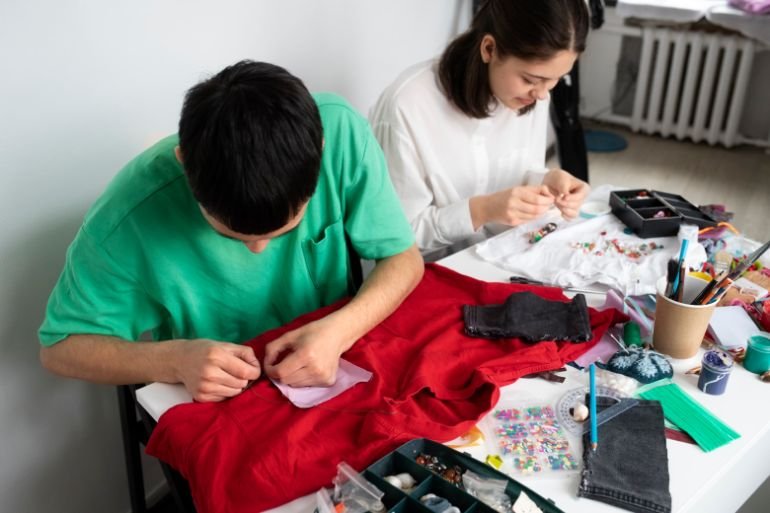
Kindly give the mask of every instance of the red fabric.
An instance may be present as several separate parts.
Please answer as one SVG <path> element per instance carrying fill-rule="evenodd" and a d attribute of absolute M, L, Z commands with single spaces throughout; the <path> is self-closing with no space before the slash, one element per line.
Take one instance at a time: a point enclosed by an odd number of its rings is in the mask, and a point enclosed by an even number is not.
<path fill-rule="evenodd" d="M 408 440 L 423 437 L 445 442 L 465 433 L 497 402 L 500 386 L 510 384 L 523 375 L 559 368 L 593 346 L 609 326 L 622 319 L 617 310 L 590 311 L 594 339 L 584 344 L 546 341 L 530 345 L 517 339 L 489 340 L 464 336 L 461 305 L 502 303 L 512 292 L 530 290 L 549 299 L 566 300 L 560 290 L 516 284 L 482 282 L 436 265 L 428 265 L 423 280 L 396 312 L 360 340 L 343 357 L 374 374 L 373 378 L 312 409 L 296 408 L 265 378 L 237 397 L 221 403 L 194 403 L 175 406 L 162 416 L 148 444 L 147 452 L 173 465 L 189 480 L 198 513 L 250 513 L 272 508 L 331 484 L 338 462 L 345 460 L 359 471 Z M 339 309 L 341 303 L 304 315 L 286 326 L 263 334 L 248 343 L 263 357 L 265 344 L 287 331 Z"/>

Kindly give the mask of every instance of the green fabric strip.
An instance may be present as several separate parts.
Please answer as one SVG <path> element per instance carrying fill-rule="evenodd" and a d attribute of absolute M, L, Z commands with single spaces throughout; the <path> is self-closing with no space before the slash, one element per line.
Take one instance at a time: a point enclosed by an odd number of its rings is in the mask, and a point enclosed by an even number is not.
<path fill-rule="evenodd" d="M 706 453 L 723 446 L 741 436 L 691 397 L 673 381 L 667 379 L 642 387 L 637 391 L 636 395 L 647 400 L 658 400 L 661 404 L 666 418 L 671 422 L 691 436 Z"/>

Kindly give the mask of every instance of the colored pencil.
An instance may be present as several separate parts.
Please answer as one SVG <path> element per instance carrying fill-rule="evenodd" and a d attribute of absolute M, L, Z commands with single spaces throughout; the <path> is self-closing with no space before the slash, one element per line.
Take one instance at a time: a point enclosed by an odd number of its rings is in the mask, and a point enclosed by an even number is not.
<path fill-rule="evenodd" d="M 590 384 L 589 389 L 590 396 L 589 400 L 590 420 L 590 437 L 592 450 L 596 450 L 598 446 L 598 435 L 596 405 L 596 388 L 595 365 L 593 362 L 589 367 Z"/>

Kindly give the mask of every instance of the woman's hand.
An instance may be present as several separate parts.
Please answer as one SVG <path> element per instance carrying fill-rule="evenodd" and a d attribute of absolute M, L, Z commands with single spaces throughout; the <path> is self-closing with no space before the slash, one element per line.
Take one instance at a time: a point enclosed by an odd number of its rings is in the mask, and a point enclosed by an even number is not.
<path fill-rule="evenodd" d="M 585 182 L 578 179 L 566 171 L 559 169 L 551 169 L 545 176 L 543 180 L 543 185 L 547 187 L 554 199 L 554 204 L 561 212 L 563 216 L 568 219 L 577 217 L 580 208 L 590 190 L 590 186 Z"/>
<path fill-rule="evenodd" d="M 511 226 L 515 226 L 539 217 L 544 213 L 554 204 L 555 198 L 550 188 L 545 185 L 535 186 L 518 186 L 487 195 L 473 197 L 469 200 L 473 225 L 475 230 L 490 222 L 496 222 Z"/>

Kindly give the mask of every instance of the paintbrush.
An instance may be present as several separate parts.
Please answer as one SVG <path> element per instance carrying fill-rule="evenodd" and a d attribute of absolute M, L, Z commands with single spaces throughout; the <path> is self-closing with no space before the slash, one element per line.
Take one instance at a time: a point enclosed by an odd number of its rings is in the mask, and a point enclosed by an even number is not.
<path fill-rule="evenodd" d="M 672 298 L 674 288 L 674 284 L 679 268 L 678 263 L 676 259 L 669 259 L 667 266 L 667 283 L 665 291 L 665 297 Z"/>
<path fill-rule="evenodd" d="M 693 300 L 691 303 L 693 305 L 699 305 L 705 303 L 712 295 L 712 293 L 720 282 L 728 276 L 723 273 L 710 281 Z"/>

